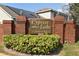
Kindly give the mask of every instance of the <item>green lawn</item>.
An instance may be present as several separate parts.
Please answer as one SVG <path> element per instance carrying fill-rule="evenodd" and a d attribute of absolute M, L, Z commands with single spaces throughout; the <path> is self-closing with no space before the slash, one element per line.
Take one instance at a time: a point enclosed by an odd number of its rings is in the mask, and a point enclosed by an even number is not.
<path fill-rule="evenodd" d="M 64 44 L 64 45 L 60 53 L 59 54 L 59 55 L 66 56 L 79 56 L 79 42 L 78 42 L 74 44 Z"/>

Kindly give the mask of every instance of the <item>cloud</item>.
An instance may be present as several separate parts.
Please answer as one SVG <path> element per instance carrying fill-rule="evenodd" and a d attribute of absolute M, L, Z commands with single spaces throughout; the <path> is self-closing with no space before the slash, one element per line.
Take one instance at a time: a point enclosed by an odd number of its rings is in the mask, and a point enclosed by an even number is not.
<path fill-rule="evenodd" d="M 69 3 L 65 3 L 65 5 L 69 5 Z"/>

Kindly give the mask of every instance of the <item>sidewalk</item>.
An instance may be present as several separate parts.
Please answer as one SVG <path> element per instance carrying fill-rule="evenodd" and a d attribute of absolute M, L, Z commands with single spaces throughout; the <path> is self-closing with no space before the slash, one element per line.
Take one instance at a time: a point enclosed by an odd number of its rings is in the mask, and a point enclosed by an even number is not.
<path fill-rule="evenodd" d="M 0 56 L 10 56 L 4 53 L 1 53 L 0 51 Z"/>

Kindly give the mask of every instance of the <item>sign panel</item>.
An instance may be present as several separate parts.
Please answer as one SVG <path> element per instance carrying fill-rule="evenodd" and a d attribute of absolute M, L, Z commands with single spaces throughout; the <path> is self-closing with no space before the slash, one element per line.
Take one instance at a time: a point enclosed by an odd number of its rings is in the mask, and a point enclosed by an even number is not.
<path fill-rule="evenodd" d="M 49 19 L 33 19 L 29 20 L 29 34 L 51 34 L 51 20 Z"/>

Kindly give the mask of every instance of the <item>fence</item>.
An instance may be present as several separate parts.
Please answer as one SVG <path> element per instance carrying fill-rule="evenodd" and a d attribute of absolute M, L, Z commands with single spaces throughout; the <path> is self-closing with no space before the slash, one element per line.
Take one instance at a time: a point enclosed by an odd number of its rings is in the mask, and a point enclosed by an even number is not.
<path fill-rule="evenodd" d="M 0 24 L 0 45 L 4 44 L 3 43 L 3 37 L 4 33 L 3 30 L 3 26 L 4 25 Z"/>
<path fill-rule="evenodd" d="M 61 43 L 67 42 L 70 43 L 75 43 L 76 39 L 77 36 L 78 38 L 79 34 L 79 33 L 76 32 L 79 32 L 79 27 L 77 27 L 75 23 L 73 22 L 75 21 L 66 21 L 65 23 L 65 18 L 62 16 L 57 16 L 53 19 L 52 20 L 50 19 L 46 20 L 48 19 L 33 18 L 28 19 L 27 17 L 23 16 L 17 16 L 15 21 L 11 20 L 10 21 L 6 20 L 3 21 L 3 26 L 4 34 L 33 34 L 33 33 L 37 34 L 41 33 L 41 34 L 46 32 L 52 34 L 58 34 L 61 38 Z M 34 31 L 33 29 L 34 27 Z"/>

